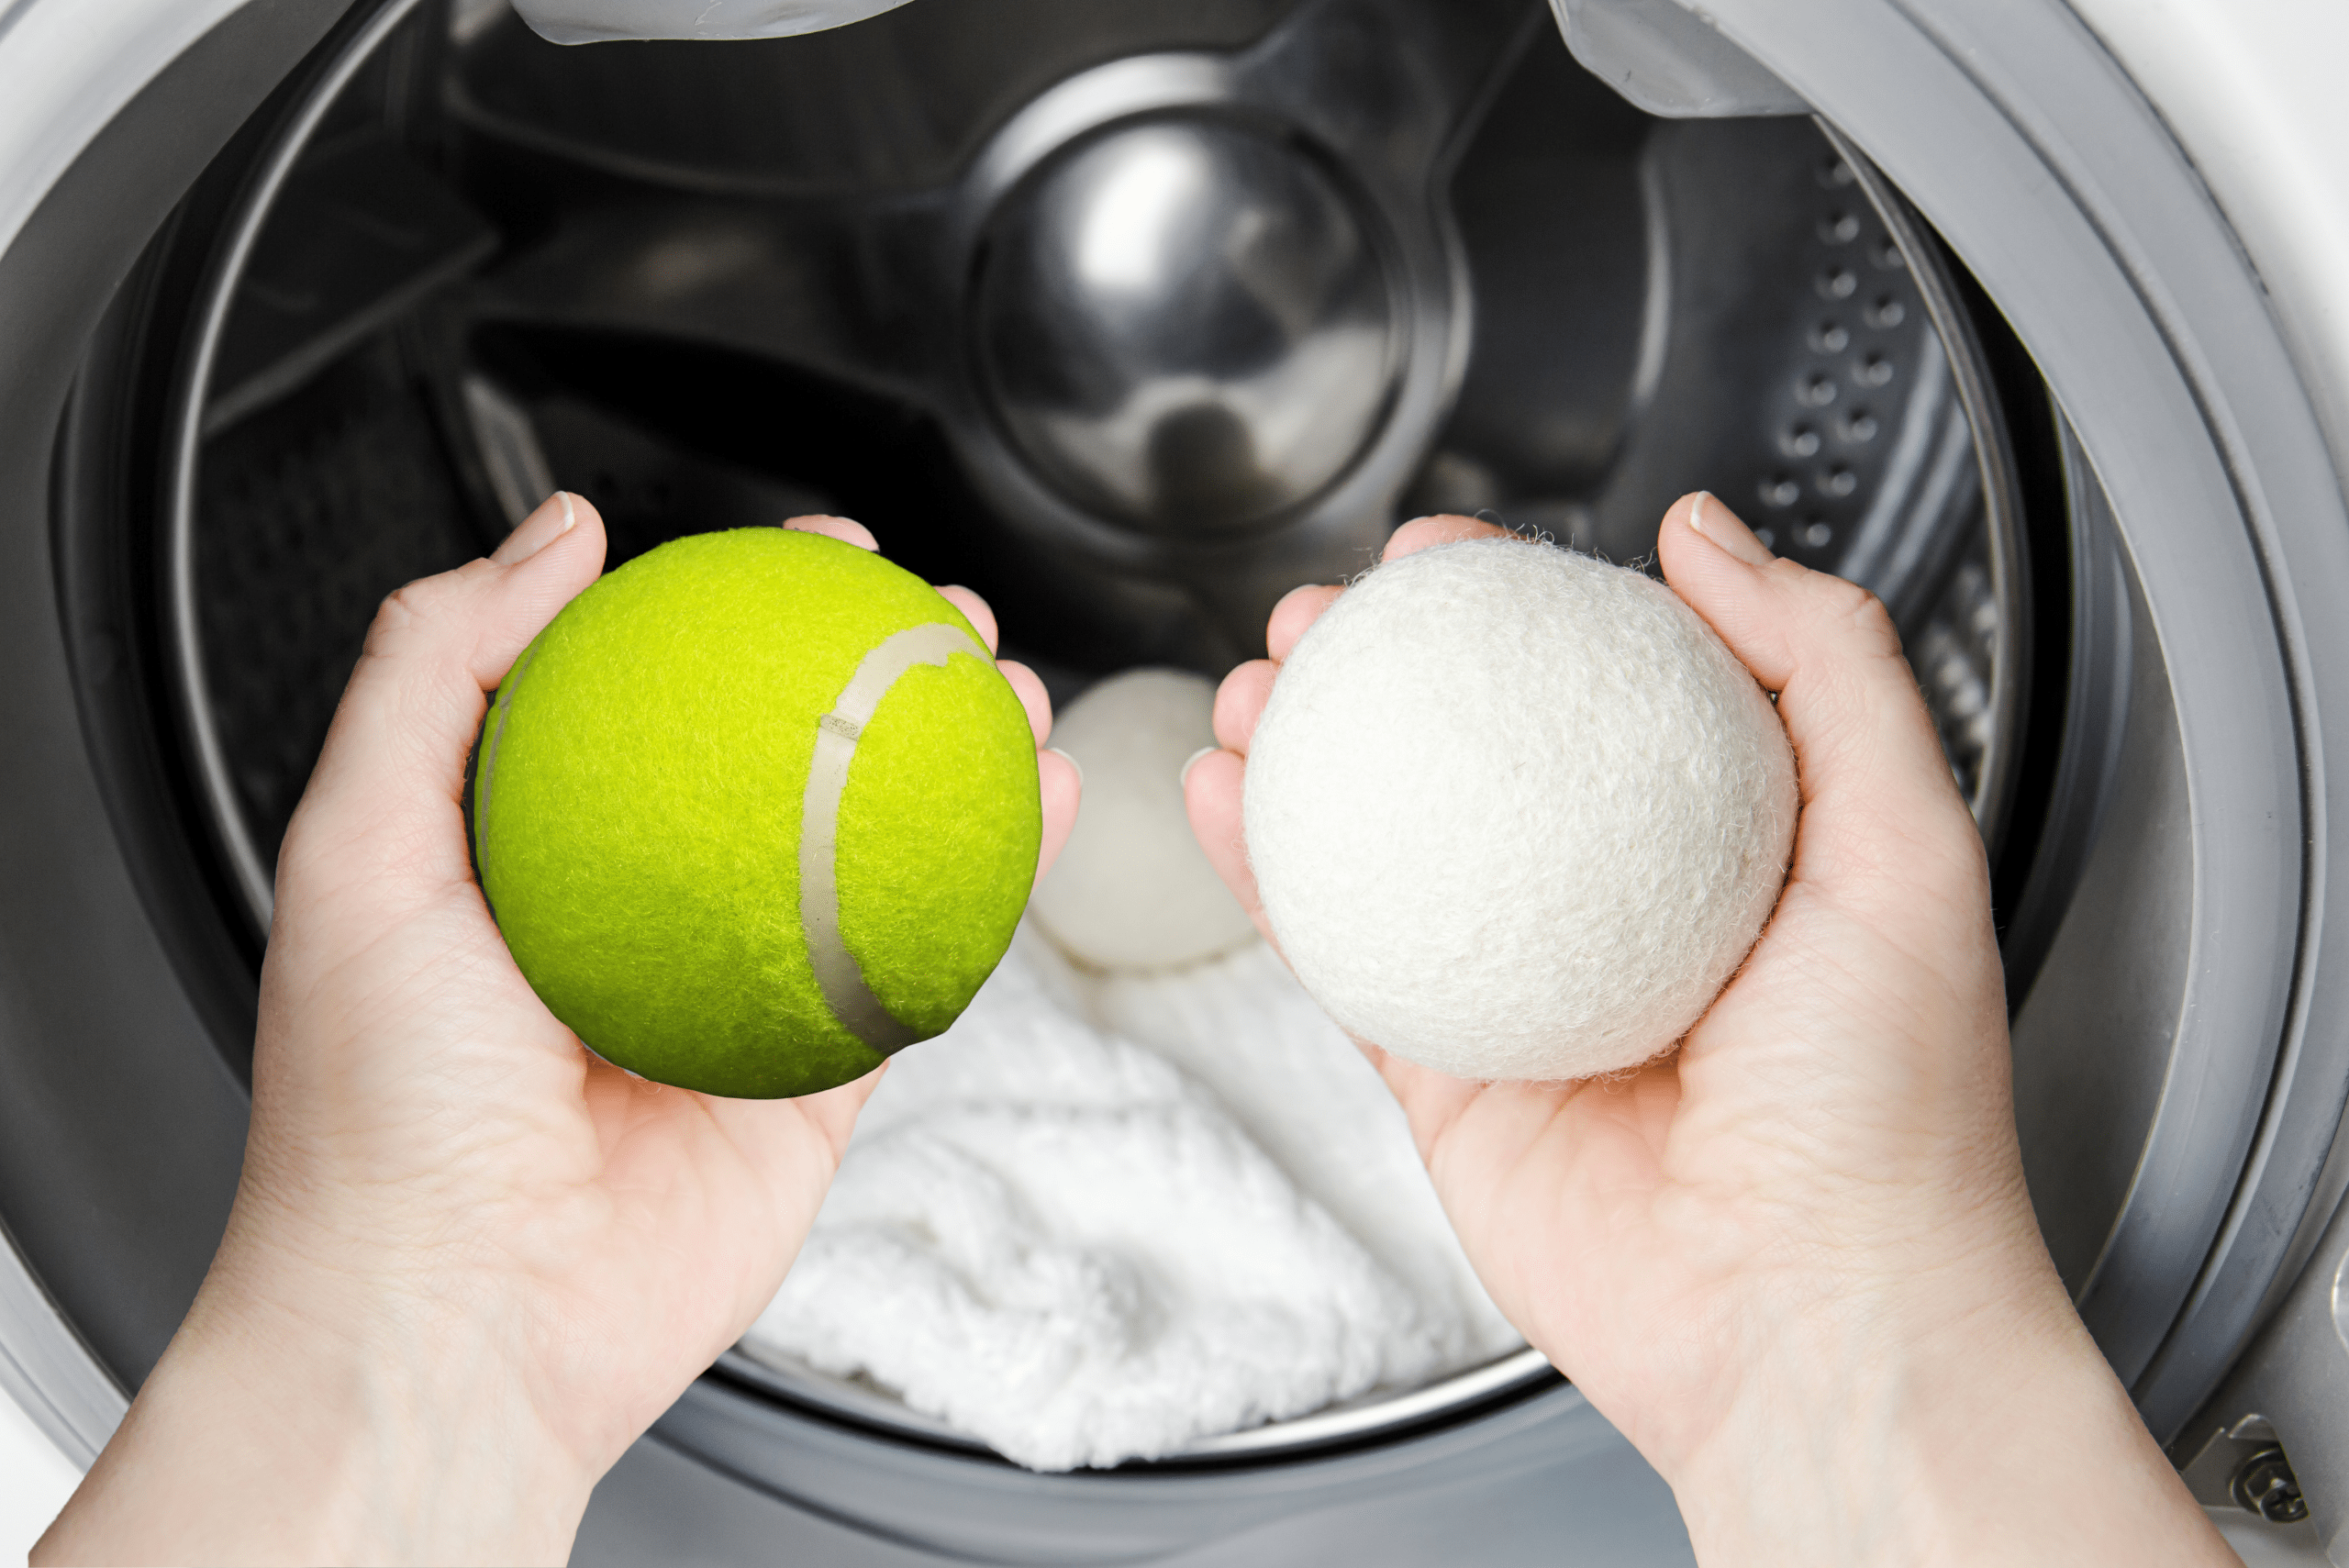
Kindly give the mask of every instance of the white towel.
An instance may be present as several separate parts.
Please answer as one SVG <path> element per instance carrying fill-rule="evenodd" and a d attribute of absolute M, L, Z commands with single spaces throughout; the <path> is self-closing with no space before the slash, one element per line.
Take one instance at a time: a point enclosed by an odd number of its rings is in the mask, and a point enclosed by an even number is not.
<path fill-rule="evenodd" d="M 1181 974 L 1117 981 L 1081 975 L 1025 930 L 1003 965 L 952 1031 L 901 1053 L 865 1112 L 829 1199 L 788 1280 L 741 1345 L 751 1356 L 874 1381 L 1034 1469 L 1057 1470 L 1167 1454 L 1202 1438 L 1318 1409 L 1381 1388 L 1405 1389 L 1504 1352 L 1519 1342 L 1468 1274 L 1384 1086 L 1267 953 L 1254 949 Z M 1097 1026 L 1081 1014 L 1120 1024 L 1194 1071 Z"/>

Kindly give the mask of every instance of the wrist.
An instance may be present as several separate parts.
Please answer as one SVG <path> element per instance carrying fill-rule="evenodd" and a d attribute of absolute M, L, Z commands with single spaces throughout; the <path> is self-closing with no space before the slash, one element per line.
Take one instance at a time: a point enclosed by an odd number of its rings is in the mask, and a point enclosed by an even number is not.
<path fill-rule="evenodd" d="M 1714 1426 L 1664 1465 L 1702 1561 L 1914 1563 L 1932 1561 L 1932 1543 L 1945 1538 L 1937 1492 L 1942 1476 L 1969 1467 L 1987 1385 L 1999 1389 L 1989 1400 L 2035 1385 L 2050 1352 L 2040 1326 L 2003 1309 L 1926 1300 L 1897 1282 L 1842 1283 L 1788 1294 L 1753 1311 L 1758 1344 Z"/>
<path fill-rule="evenodd" d="M 2036 1247 L 2001 1269 L 1952 1267 L 1842 1286 L 1780 1317 L 1776 1353 L 1755 1359 L 1717 1427 L 1666 1469 L 1701 1562 L 1925 1564 L 2054 1561 L 2083 1564 L 2232 1561 L 2144 1428 Z"/>
<path fill-rule="evenodd" d="M 557 1440 L 540 1418 L 495 1326 L 472 1320 L 461 1303 L 430 1301 L 285 1260 L 240 1259 L 226 1247 L 185 1322 L 140 1392 L 123 1429 L 44 1542 L 35 1560 L 391 1562 L 562 1562 L 597 1472 Z"/>

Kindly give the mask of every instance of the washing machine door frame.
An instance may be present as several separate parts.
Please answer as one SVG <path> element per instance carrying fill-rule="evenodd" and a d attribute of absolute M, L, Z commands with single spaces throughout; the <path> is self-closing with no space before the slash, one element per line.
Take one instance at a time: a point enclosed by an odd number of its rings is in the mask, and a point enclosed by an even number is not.
<path fill-rule="evenodd" d="M 2157 113 L 2087 27 L 2065 8 L 2025 0 L 1817 0 L 1795 21 L 1766 0 L 1716 0 L 1714 22 L 1862 144 L 1950 240 L 2030 348 L 2110 498 L 2169 667 L 2193 806 L 2195 873 L 2188 973 L 2164 1099 L 2128 1205 L 2080 1298 L 2081 1310 L 2159 1435 L 2174 1437 L 2309 1255 L 2339 1195 L 2343 1172 L 2321 1180 L 2349 1093 L 2347 889 L 2329 874 L 2332 808 L 2349 762 L 2328 752 L 2349 721 L 2349 623 L 2299 595 L 2349 571 L 2349 517 L 2323 429 L 2280 327 L 2232 228 Z"/>
<path fill-rule="evenodd" d="M 0 3 L 0 334 L 11 351 L 0 389 L 0 730 L 12 738 L 0 769 L 0 884 L 17 894 L 0 908 L 0 1052 L 10 1110 L 0 1143 L 0 1188 L 13 1195 L 0 1224 L 0 1384 L 69 1460 L 86 1467 L 113 1433 L 129 1402 L 115 1369 L 142 1372 L 162 1342 L 136 1326 L 192 1289 L 217 1237 L 236 1175 L 217 1138 L 170 1131 L 112 1161 L 97 1155 L 105 1118 L 64 1080 L 93 1073 L 124 1115 L 166 1129 L 242 1126 L 245 1095 L 215 1051 L 172 1051 L 150 1073 L 55 1050 L 55 1042 L 96 1037 L 204 1040 L 181 971 L 151 935 L 139 869 L 129 864 L 71 694 L 51 532 L 59 425 L 92 340 L 146 249 L 206 170 L 344 16 L 349 0 L 155 0 L 125 4 Z M 31 1260 L 73 1248 L 75 1191 L 95 1191 L 141 1219 L 97 1248 L 98 1266 L 123 1278 L 122 1299 L 77 1322 Z M 98 951 L 82 941 L 93 930 L 121 938 Z"/>

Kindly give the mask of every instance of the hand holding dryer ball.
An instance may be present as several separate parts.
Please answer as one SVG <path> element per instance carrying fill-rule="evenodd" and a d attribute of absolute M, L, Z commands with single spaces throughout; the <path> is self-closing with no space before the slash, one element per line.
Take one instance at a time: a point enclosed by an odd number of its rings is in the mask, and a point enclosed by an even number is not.
<path fill-rule="evenodd" d="M 765 1098 L 807 1095 L 863 1076 L 901 1046 L 941 1033 L 957 1018 L 1007 949 L 1036 873 L 1041 834 L 1036 747 L 1026 711 L 972 625 L 930 584 L 867 550 L 816 533 L 755 528 L 676 539 L 615 571 L 574 599 L 514 662 L 485 717 L 473 781 L 474 851 L 482 886 L 515 961 L 550 1010 L 600 1055 L 649 1079 L 721 1095 Z"/>
<path fill-rule="evenodd" d="M 1778 897 L 1798 810 L 1792 751 L 1772 702 L 1709 627 L 1663 584 L 1582 555 L 1516 539 L 1478 539 L 1427 549 L 1377 568 L 1314 622 L 1284 664 L 1249 751 L 1244 802 L 1247 845 L 1265 917 L 1301 983 L 1347 1030 L 1422 1065 L 1465 1079 L 1565 1080 L 1630 1069 L 1668 1050 L 1700 1017 L 1750 950 Z"/>

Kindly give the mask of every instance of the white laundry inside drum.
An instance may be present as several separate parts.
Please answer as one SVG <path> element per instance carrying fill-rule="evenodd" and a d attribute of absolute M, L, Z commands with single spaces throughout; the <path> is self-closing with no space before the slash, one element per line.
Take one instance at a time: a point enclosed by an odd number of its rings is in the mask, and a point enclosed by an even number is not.
<path fill-rule="evenodd" d="M 1059 1470 L 1167 1455 L 1200 1440 L 1389 1389 L 1399 1393 L 1505 1354 L 1521 1342 L 1481 1291 L 1443 1217 L 1397 1107 L 1369 1066 L 1261 944 L 1184 972 L 1130 979 L 1083 973 L 1026 929 L 1003 964 L 952 1030 L 899 1054 L 865 1111 L 820 1217 L 783 1288 L 740 1344 L 753 1359 L 873 1383 L 1034 1469 Z"/>

